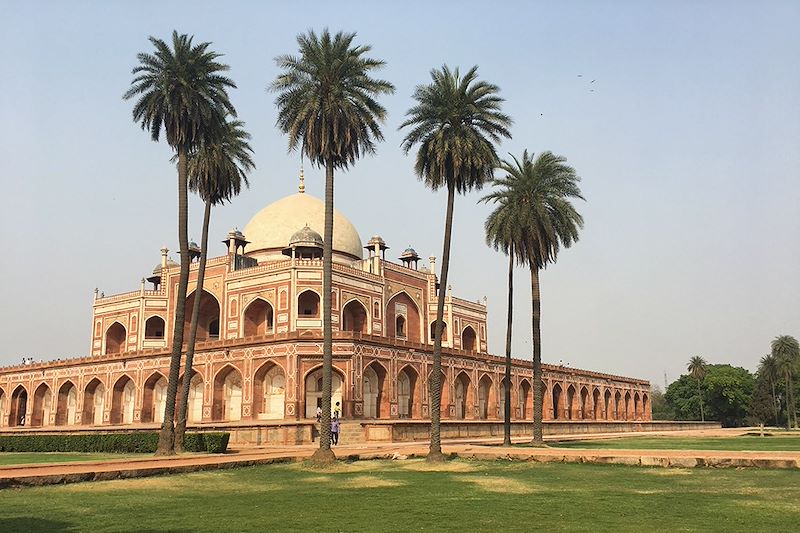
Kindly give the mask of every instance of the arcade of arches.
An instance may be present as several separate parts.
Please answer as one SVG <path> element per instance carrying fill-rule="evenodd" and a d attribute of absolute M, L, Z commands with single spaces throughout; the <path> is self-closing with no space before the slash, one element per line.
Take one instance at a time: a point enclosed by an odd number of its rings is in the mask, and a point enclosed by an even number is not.
<path fill-rule="evenodd" d="M 286 353 L 290 346 L 294 355 L 248 358 L 245 354 L 264 353 L 265 347 L 196 353 L 196 370 L 191 377 L 189 423 L 235 422 L 313 419 L 322 401 L 322 371 L 317 357 L 296 355 L 320 344 L 309 343 L 305 349 L 299 344 L 275 346 L 270 351 Z M 45 372 L 45 377 L 20 381 L 7 374 L 0 383 L 0 427 L 161 424 L 166 400 L 168 359 L 163 359 L 164 366 L 150 370 L 111 371 L 97 364 L 71 376 Z M 341 349 L 335 348 L 332 407 L 339 403 L 343 417 L 363 419 L 427 419 L 430 363 L 415 352 L 381 357 L 380 346 L 359 345 L 357 357 L 341 357 Z M 648 383 L 571 369 L 569 374 L 560 372 L 560 367 L 544 366 L 544 419 L 570 421 L 636 421 L 652 419 Z M 443 366 L 442 418 L 453 420 L 502 420 L 505 404 L 503 369 L 500 359 L 481 370 L 476 365 L 464 366 Z M 511 383 L 511 413 L 513 421 L 532 420 L 534 392 L 527 362 L 516 361 Z M 356 303 L 352 324 L 357 328 L 367 309 Z M 253 316 L 267 317 L 267 303 L 255 302 Z M 395 316 L 413 317 L 409 307 L 400 313 Z"/>

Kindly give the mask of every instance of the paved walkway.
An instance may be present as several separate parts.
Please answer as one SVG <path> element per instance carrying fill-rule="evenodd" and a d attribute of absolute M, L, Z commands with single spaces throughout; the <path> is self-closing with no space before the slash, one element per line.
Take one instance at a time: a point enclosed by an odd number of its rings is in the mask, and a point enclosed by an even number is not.
<path fill-rule="evenodd" d="M 226 454 L 189 454 L 171 457 L 150 457 L 70 463 L 56 463 L 10 466 L 0 466 L 0 488 L 130 478 L 302 460 L 312 455 L 317 444 L 293 446 L 270 446 L 232 450 Z M 443 453 L 465 458 L 494 460 L 501 459 L 525 461 L 615 464 L 670 467 L 739 467 L 800 468 L 800 451 L 790 452 L 679 450 L 624 450 L 502 447 L 497 439 L 463 439 L 443 442 Z M 428 450 L 428 441 L 404 443 L 368 443 L 336 446 L 334 450 L 339 459 L 400 459 L 425 456 Z M 734 435 L 744 433 L 739 430 L 707 430 L 672 432 L 653 432 L 646 435 L 709 436 Z M 545 440 L 587 440 L 601 438 L 631 436 L 630 433 L 596 435 L 548 436 Z M 528 442 L 529 438 L 518 438 L 515 442 Z"/>

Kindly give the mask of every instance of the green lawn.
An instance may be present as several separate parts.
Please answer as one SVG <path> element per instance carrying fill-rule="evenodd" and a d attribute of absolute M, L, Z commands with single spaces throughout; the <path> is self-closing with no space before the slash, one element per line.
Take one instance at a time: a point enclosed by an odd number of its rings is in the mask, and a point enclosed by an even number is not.
<path fill-rule="evenodd" d="M 20 453 L 4 452 L 0 454 L 0 465 L 11 465 L 41 463 L 50 463 L 71 462 L 122 459 L 141 456 L 148 457 L 153 454 L 120 454 L 98 453 L 63 453 L 59 452 L 47 453 Z"/>
<path fill-rule="evenodd" d="M 606 449 L 664 449 L 687 450 L 768 451 L 800 451 L 800 435 L 773 434 L 775 435 L 762 437 L 756 436 L 716 437 L 695 438 L 662 436 L 656 437 L 630 437 L 576 441 L 548 442 L 551 447 Z"/>
<path fill-rule="evenodd" d="M 796 471 L 756 469 L 673 469 L 571 464 L 453 461 L 432 469 L 421 460 L 342 463 L 328 471 L 311 470 L 301 464 L 271 465 L 174 476 L 20 489 L 0 490 L 0 531 L 344 531 L 527 531 L 543 529 L 554 531 L 783 531 L 795 530 L 800 522 L 800 485 Z"/>

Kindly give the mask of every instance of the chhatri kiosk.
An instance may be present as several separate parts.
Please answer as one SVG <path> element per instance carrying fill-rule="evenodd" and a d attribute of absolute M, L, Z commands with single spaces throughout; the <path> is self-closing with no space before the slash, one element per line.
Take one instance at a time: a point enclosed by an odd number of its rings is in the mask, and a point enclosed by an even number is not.
<path fill-rule="evenodd" d="M 202 294 L 196 292 L 199 248 L 192 246 L 186 321 L 196 297 L 201 299 L 196 355 L 191 379 L 190 423 L 196 425 L 268 425 L 298 423 L 314 417 L 322 391 L 322 236 L 325 203 L 305 192 L 302 177 L 298 192 L 262 208 L 241 231 L 230 231 L 225 239 L 227 254 L 209 259 Z M 429 258 L 429 267 L 419 266 L 420 258 L 410 246 L 399 255 L 398 263 L 387 258 L 388 245 L 376 234 L 364 245 L 355 227 L 337 210 L 334 216 L 332 314 L 334 334 L 333 402 L 341 402 L 344 418 L 400 422 L 429 418 L 428 381 L 432 366 L 433 331 L 437 302 L 435 258 Z M 24 364 L 0 369 L 0 428 L 142 425 L 162 422 L 180 266 L 162 248 L 160 261 L 136 291 L 108 296 L 95 292 L 91 333 L 91 354 L 86 357 Z M 503 358 L 487 354 L 486 304 L 457 298 L 448 290 L 443 338 L 442 420 L 503 420 Z M 544 420 L 599 421 L 646 421 L 651 419 L 648 381 L 544 364 Z M 531 420 L 533 392 L 531 361 L 514 359 L 512 374 L 512 420 Z"/>

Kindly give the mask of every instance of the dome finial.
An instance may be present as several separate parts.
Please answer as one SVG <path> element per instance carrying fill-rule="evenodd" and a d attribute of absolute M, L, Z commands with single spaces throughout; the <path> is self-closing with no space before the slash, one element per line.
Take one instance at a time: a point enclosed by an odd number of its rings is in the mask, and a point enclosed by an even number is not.
<path fill-rule="evenodd" d="M 304 170 L 302 165 L 301 165 L 299 181 L 299 187 L 298 192 L 302 194 L 303 193 L 305 192 L 304 175 Z"/>

